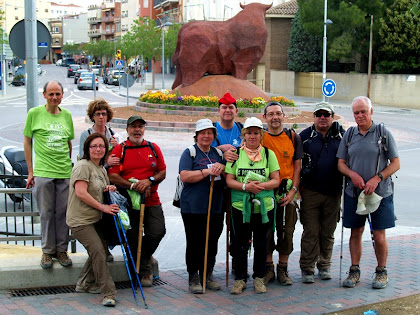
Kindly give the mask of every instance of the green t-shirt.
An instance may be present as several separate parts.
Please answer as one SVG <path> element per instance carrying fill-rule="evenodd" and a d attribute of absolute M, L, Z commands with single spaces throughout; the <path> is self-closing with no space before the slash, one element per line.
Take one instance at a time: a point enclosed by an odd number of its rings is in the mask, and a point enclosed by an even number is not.
<path fill-rule="evenodd" d="M 242 148 L 240 151 L 238 160 L 234 163 L 233 168 L 231 162 L 227 163 L 225 171 L 226 173 L 235 175 L 236 180 L 242 183 L 246 182 L 245 181 L 245 177 L 249 171 L 262 175 L 266 178 L 268 182 L 270 173 L 281 170 L 276 157 L 273 151 L 269 150 L 268 167 L 267 166 L 267 160 L 265 155 L 265 151 L 264 147 L 261 151 L 261 161 L 255 162 L 251 166 L 251 161 L 246 154 Z M 269 197 L 264 197 L 264 201 L 268 212 L 274 208 L 274 200 Z M 232 202 L 233 207 L 239 210 L 243 209 L 242 201 Z M 259 208 L 256 204 L 255 209 L 255 213 L 259 213 Z"/>
<path fill-rule="evenodd" d="M 47 111 L 45 105 L 42 105 L 37 107 L 30 109 L 28 113 L 23 134 L 28 137 L 33 139 L 33 146 L 35 154 L 34 163 L 34 176 L 38 177 L 57 178 L 70 178 L 72 168 L 72 164 L 70 156 L 68 141 L 74 139 L 74 129 L 71 114 L 69 111 L 60 107 L 61 112 L 58 114 L 52 114 Z"/>
<path fill-rule="evenodd" d="M 69 195 L 66 218 L 66 223 L 70 228 L 84 225 L 93 224 L 99 221 L 103 213 L 97 209 L 90 206 L 85 203 L 76 195 L 75 188 L 75 182 L 80 180 L 88 183 L 87 191 L 94 199 L 103 204 L 103 192 L 105 188 L 109 183 L 109 180 L 106 171 L 103 166 L 97 166 L 90 160 L 83 159 L 77 163 L 73 169 L 70 180 L 69 191 Z"/>

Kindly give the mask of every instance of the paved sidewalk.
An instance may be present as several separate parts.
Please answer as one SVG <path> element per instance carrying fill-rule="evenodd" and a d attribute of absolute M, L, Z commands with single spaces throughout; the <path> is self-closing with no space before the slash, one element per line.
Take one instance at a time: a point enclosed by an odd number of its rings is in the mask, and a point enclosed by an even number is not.
<path fill-rule="evenodd" d="M 20 297 L 11 297 L 6 293 L 0 294 L 0 314 L 132 314 L 140 312 L 146 314 L 196 314 L 200 313 L 213 314 L 245 314 L 266 313 L 289 314 L 321 314 L 383 301 L 420 293 L 420 274 L 418 270 L 418 262 L 420 258 L 420 233 L 402 236 L 396 236 L 389 238 L 390 251 L 388 265 L 388 269 L 390 280 L 387 288 L 380 290 L 371 289 L 371 284 L 376 263 L 371 242 L 366 240 L 363 244 L 364 252 L 361 263 L 361 282 L 353 289 L 339 287 L 338 282 L 340 246 L 335 246 L 333 256 L 334 264 L 332 268 L 333 279 L 329 281 L 322 281 L 316 278 L 315 284 L 302 284 L 298 266 L 299 252 L 294 252 L 291 256 L 291 263 L 290 274 L 294 281 L 294 285 L 287 287 L 281 286 L 276 282 L 270 283 L 267 288 L 269 292 L 259 295 L 254 293 L 252 281 L 248 281 L 247 288 L 242 295 L 236 296 L 229 294 L 234 279 L 229 279 L 229 289 L 225 285 L 225 264 L 219 263 L 215 269 L 215 275 L 222 285 L 222 290 L 216 292 L 208 291 L 203 295 L 193 295 L 188 293 L 187 274 L 185 269 L 161 272 L 160 277 L 164 283 L 144 289 L 148 310 L 145 310 L 141 294 L 137 292 L 138 307 L 134 302 L 131 289 L 118 290 L 117 297 L 117 306 L 113 308 L 106 308 L 101 305 L 101 297 L 97 295 L 70 293 L 51 295 Z M 349 255 L 347 245 L 344 250 L 342 279 L 346 278 L 346 272 L 349 266 Z"/>

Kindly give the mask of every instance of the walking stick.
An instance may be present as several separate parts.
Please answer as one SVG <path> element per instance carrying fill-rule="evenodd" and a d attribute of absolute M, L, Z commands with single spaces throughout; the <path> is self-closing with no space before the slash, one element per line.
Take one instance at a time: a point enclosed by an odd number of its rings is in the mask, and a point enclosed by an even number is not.
<path fill-rule="evenodd" d="M 226 223 L 226 273 L 225 277 L 226 281 L 226 285 L 228 288 L 229 276 L 229 263 L 230 243 L 229 241 L 230 233 L 230 194 L 228 193 L 226 197 Z"/>
<path fill-rule="evenodd" d="M 209 198 L 208 208 L 207 223 L 206 232 L 205 251 L 204 259 L 203 278 L 203 294 L 205 293 L 206 283 L 207 264 L 208 246 L 209 234 L 209 230 L 210 216 L 211 212 L 212 198 L 214 183 L 214 176 L 211 176 L 211 180 Z"/>
<path fill-rule="evenodd" d="M 342 196 L 340 213 L 341 215 L 341 237 L 340 256 L 339 276 L 339 287 L 343 286 L 341 281 L 342 279 L 341 277 L 342 273 L 342 269 L 343 251 L 343 242 L 344 226 L 343 222 L 344 208 L 344 200 L 345 188 L 346 180 L 344 176 L 343 178 L 343 183 Z"/>
<path fill-rule="evenodd" d="M 145 195 L 143 192 L 141 195 L 141 196 L 140 217 L 139 222 L 138 245 L 137 252 L 136 269 L 138 275 L 139 272 L 140 265 L 141 249 L 142 245 L 143 227 L 144 216 L 145 204 Z"/>
<path fill-rule="evenodd" d="M 373 229 L 371 218 L 371 214 L 369 212 L 368 217 L 368 221 L 370 229 L 371 238 L 373 247 L 375 250 L 375 242 L 374 238 Z"/>

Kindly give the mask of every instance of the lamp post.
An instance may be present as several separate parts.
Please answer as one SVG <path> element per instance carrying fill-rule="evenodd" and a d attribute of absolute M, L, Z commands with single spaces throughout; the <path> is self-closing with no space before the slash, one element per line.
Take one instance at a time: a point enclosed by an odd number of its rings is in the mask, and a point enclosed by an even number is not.
<path fill-rule="evenodd" d="M 333 23 L 331 20 L 327 19 L 327 0 L 325 0 L 324 7 L 324 27 L 323 46 L 323 70 L 322 68 L 323 74 L 323 84 L 326 80 L 326 71 L 327 51 L 327 24 L 331 24 Z M 325 102 L 325 96 L 322 92 L 322 101 Z"/>
<path fill-rule="evenodd" d="M 167 22 L 161 25 L 162 33 L 162 62 L 161 60 L 162 66 L 162 91 L 164 88 L 164 76 L 165 68 L 164 64 L 165 56 L 164 51 L 165 47 L 164 38 L 164 27 L 169 26 L 173 25 L 172 24 L 171 22 Z"/>

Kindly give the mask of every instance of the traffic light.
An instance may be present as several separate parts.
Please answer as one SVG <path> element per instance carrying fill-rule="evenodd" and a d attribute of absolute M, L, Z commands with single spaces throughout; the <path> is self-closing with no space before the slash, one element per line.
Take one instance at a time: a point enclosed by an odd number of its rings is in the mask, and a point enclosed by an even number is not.
<path fill-rule="evenodd" d="M 121 60 L 121 50 L 117 50 L 116 55 L 116 60 Z"/>

